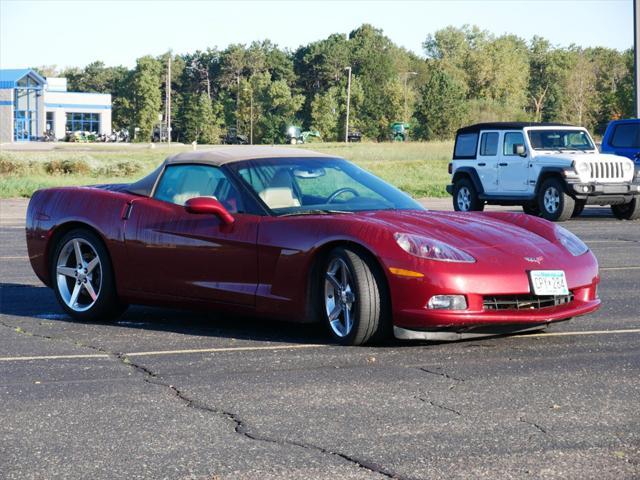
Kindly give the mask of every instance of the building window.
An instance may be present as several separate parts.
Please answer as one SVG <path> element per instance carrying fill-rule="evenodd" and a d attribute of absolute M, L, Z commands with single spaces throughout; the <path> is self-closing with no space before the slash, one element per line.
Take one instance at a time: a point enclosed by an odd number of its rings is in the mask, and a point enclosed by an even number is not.
<path fill-rule="evenodd" d="M 81 113 L 75 112 L 66 114 L 66 128 L 67 132 L 84 131 L 88 132 L 99 133 L 100 129 L 100 114 L 96 113 Z"/>
<path fill-rule="evenodd" d="M 54 116 L 54 112 L 46 112 L 46 122 L 45 131 L 48 132 L 54 132 L 55 130 Z"/>

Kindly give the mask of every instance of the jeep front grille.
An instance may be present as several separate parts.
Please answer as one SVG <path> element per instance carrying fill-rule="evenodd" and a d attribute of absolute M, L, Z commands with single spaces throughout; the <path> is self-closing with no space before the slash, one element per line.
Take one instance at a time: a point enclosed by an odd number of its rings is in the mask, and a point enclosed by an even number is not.
<path fill-rule="evenodd" d="M 569 295 L 555 296 L 517 295 L 487 296 L 483 296 L 483 304 L 484 310 L 526 310 L 541 309 L 556 306 L 572 302 L 574 297 L 571 292 Z"/>
<path fill-rule="evenodd" d="M 623 161 L 589 161 L 590 177 L 591 180 L 623 180 L 624 176 L 623 169 Z"/>

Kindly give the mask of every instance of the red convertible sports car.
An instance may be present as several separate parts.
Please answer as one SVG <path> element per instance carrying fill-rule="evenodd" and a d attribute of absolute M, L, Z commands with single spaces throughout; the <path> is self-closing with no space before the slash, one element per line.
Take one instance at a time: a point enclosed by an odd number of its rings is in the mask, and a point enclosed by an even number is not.
<path fill-rule="evenodd" d="M 518 213 L 456 213 L 428 211 L 405 194 L 344 159 L 300 149 L 234 146 L 179 154 L 165 160 L 159 168 L 137 183 L 40 190 L 31 199 L 27 215 L 27 242 L 31 265 L 40 279 L 53 289 L 63 309 L 75 319 L 98 321 L 117 318 L 129 303 L 208 308 L 225 312 L 263 316 L 302 322 L 324 322 L 336 342 L 356 346 L 391 334 L 404 339 L 454 339 L 491 333 L 509 333 L 544 328 L 551 322 L 586 314 L 598 309 L 597 285 L 599 281 L 597 260 L 584 243 L 567 230 L 542 219 Z"/>

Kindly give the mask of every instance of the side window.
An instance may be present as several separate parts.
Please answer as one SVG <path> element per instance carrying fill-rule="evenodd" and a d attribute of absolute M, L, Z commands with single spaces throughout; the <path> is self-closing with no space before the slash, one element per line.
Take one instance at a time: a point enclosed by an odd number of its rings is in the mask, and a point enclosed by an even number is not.
<path fill-rule="evenodd" d="M 488 133 L 483 133 L 481 137 L 480 152 L 480 156 L 493 156 L 497 155 L 498 149 L 499 133 L 495 132 Z"/>
<path fill-rule="evenodd" d="M 154 192 L 155 199 L 179 205 L 184 205 L 186 201 L 192 198 L 206 196 L 215 197 L 232 213 L 242 212 L 241 196 L 235 187 L 220 168 L 206 165 L 170 165 L 165 170 Z"/>
<path fill-rule="evenodd" d="M 469 133 L 467 134 L 461 134 L 457 136 L 455 145 L 454 154 L 454 158 L 474 158 L 476 155 L 476 151 L 478 139 L 478 133 Z"/>
<path fill-rule="evenodd" d="M 640 124 L 619 124 L 614 127 L 614 131 L 611 140 L 611 146 L 619 148 L 640 148 Z"/>
<path fill-rule="evenodd" d="M 524 138 L 522 132 L 506 132 L 504 138 L 504 142 L 503 155 L 507 156 L 511 156 L 518 155 L 514 151 L 514 146 L 518 144 L 525 145 Z"/>

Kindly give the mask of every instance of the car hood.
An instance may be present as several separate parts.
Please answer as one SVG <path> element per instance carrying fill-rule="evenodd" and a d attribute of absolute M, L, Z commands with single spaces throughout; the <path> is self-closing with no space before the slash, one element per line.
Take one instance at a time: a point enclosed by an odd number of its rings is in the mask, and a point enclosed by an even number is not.
<path fill-rule="evenodd" d="M 542 255 L 547 256 L 565 256 L 569 253 L 555 240 L 553 224 L 538 218 L 516 213 L 494 214 L 407 210 L 371 212 L 367 214 L 368 220 L 390 232 L 410 233 L 430 237 L 471 253 L 489 253 L 496 258 L 512 255 L 535 257 Z"/>
<path fill-rule="evenodd" d="M 544 160 L 548 162 L 552 161 L 562 165 L 571 165 L 573 161 L 586 161 L 590 162 L 613 161 L 619 161 L 624 160 L 627 158 L 618 155 L 602 153 L 584 152 L 576 152 L 570 153 L 564 152 L 566 153 L 545 153 L 539 154 L 537 158 L 540 160 Z"/>

